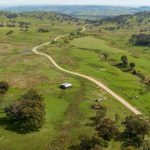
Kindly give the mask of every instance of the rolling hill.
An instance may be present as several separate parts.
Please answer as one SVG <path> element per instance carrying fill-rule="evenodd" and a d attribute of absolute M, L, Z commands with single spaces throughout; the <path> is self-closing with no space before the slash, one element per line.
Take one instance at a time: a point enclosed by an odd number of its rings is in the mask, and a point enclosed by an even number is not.
<path fill-rule="evenodd" d="M 85 19 L 98 19 L 105 18 L 109 16 L 114 16 L 128 14 L 132 14 L 145 11 L 150 11 L 150 7 L 145 6 L 141 7 L 136 7 L 138 8 L 133 7 L 129 7 L 111 6 L 105 6 L 83 5 L 68 5 L 70 6 L 62 5 L 47 5 L 43 6 L 39 5 L 40 6 L 36 6 L 32 5 L 34 6 L 23 6 L 13 7 L 1 8 L 1 10 L 11 11 L 16 12 L 23 12 L 40 11 L 49 11 L 62 13 L 67 14 L 73 16 L 74 16 Z"/>
<path fill-rule="evenodd" d="M 139 29 L 141 31 L 150 31 L 150 11 L 144 11 L 146 12 L 142 12 L 130 15 L 121 15 L 119 16 L 106 18 L 99 21 L 94 21 L 92 22 L 96 25 L 99 25 L 110 31 L 118 29 Z"/>

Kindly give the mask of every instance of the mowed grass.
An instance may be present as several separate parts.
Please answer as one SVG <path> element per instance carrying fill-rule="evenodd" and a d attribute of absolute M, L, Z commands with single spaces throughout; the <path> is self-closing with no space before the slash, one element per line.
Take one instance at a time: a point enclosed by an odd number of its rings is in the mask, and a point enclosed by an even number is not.
<path fill-rule="evenodd" d="M 148 88 L 144 84 L 140 82 L 140 78 L 137 77 L 129 73 L 121 71 L 121 70 L 111 64 L 111 62 L 106 62 L 101 59 L 101 53 L 105 52 L 109 54 L 109 60 L 112 60 L 119 63 L 120 61 L 120 57 L 123 55 L 127 55 L 129 60 L 129 62 L 135 62 L 136 64 L 136 69 L 146 74 L 150 72 L 149 68 L 150 68 L 148 61 L 149 57 L 145 55 L 144 54 L 137 58 L 134 57 L 131 52 L 120 48 L 115 48 L 115 45 L 114 47 L 109 45 L 110 44 L 106 40 L 100 39 L 93 37 L 84 37 L 82 38 L 74 39 L 74 40 L 70 42 L 70 46 L 63 46 L 60 48 L 53 48 L 55 47 L 48 48 L 45 51 L 53 56 L 56 61 L 57 62 L 63 67 L 67 69 L 89 75 L 96 78 L 104 83 L 118 94 L 122 96 L 130 103 L 138 109 L 148 116 L 150 112 L 149 110 L 150 106 L 148 104 L 150 101 L 150 93 Z M 135 99 L 137 95 L 138 99 Z"/>

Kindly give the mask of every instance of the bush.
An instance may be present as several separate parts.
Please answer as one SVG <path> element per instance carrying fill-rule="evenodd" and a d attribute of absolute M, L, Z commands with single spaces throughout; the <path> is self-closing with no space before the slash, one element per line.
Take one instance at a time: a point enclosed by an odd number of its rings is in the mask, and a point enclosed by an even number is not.
<path fill-rule="evenodd" d="M 8 35 L 9 35 L 14 33 L 13 29 L 12 31 L 11 29 L 10 31 L 5 34 Z"/>
<path fill-rule="evenodd" d="M 16 27 L 16 25 L 14 24 L 7 24 L 7 27 Z"/>
<path fill-rule="evenodd" d="M 133 70 L 135 68 L 136 64 L 133 62 L 130 63 L 130 68 Z"/>
<path fill-rule="evenodd" d="M 49 32 L 49 30 L 45 28 L 39 28 L 38 31 L 39 32 L 43 33 L 48 32 Z"/>
<path fill-rule="evenodd" d="M 4 94 L 8 91 L 9 87 L 8 83 L 4 81 L 0 82 L 0 94 Z"/>
<path fill-rule="evenodd" d="M 70 149 L 75 150 L 102 150 L 103 148 L 108 146 L 107 140 L 106 142 L 103 138 L 100 138 L 96 136 L 88 137 L 90 136 L 83 136 L 82 135 L 81 140 L 79 145 L 74 145 L 70 147 Z"/>

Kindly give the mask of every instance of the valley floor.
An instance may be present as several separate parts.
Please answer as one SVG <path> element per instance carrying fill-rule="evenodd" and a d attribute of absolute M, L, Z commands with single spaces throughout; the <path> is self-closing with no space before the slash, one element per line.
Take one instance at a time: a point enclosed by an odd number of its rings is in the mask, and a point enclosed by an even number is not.
<path fill-rule="evenodd" d="M 42 22 L 44 21 L 29 18 L 29 21 L 33 21 L 32 26 L 30 27 L 28 32 L 22 32 L 17 28 L 13 28 L 14 32 L 12 35 L 7 36 L 6 33 L 11 29 L 7 27 L 0 28 L 0 80 L 7 81 L 10 85 L 10 89 L 7 94 L 3 97 L 3 100 L 0 104 L 0 150 L 48 150 L 46 149 L 53 150 L 68 150 L 71 145 L 79 143 L 79 137 L 84 134 L 93 135 L 95 132 L 93 126 L 90 126 L 91 122 L 91 117 L 95 116 L 96 111 L 90 107 L 94 104 L 96 99 L 100 98 L 102 99 L 101 104 L 107 107 L 107 117 L 108 117 L 114 120 L 117 114 L 119 117 L 118 124 L 121 131 L 123 129 L 122 122 L 125 118 L 127 116 L 132 114 L 132 112 L 119 102 L 103 90 L 99 88 L 93 83 L 85 79 L 61 71 L 55 68 L 55 66 L 42 56 L 38 56 L 31 52 L 32 48 L 47 41 L 51 41 L 56 37 L 63 34 L 67 34 L 75 31 L 82 26 L 75 23 L 66 22 L 60 23 L 55 22 L 55 26 L 51 26 L 51 30 L 47 33 L 37 33 L 38 24 L 45 26 L 50 24 L 49 20 Z M 127 55 L 130 61 L 136 62 L 136 67 L 145 74 L 149 74 L 150 72 L 149 55 L 149 48 L 144 52 L 144 48 L 134 47 L 126 45 L 128 35 L 125 35 L 126 39 L 118 38 L 121 37 L 125 34 L 121 32 L 101 33 L 95 26 L 94 29 L 87 29 L 86 33 L 89 34 L 82 37 L 77 37 L 71 40 L 67 39 L 70 42 L 66 43 L 64 39 L 59 39 L 56 43 L 42 47 L 40 47 L 39 51 L 51 56 L 57 63 L 57 64 L 66 69 L 93 77 L 97 81 L 104 83 L 116 93 L 123 97 L 137 109 L 147 116 L 150 114 L 150 95 L 149 88 L 142 83 L 141 83 L 139 78 L 129 73 L 124 72 L 112 65 L 112 62 L 119 62 L 122 55 Z M 21 134 L 11 130 L 5 120 L 4 107 L 9 105 L 18 99 L 20 95 L 26 92 L 30 88 L 36 88 L 44 97 L 44 101 L 46 109 L 46 122 L 43 128 L 37 132 L 25 134 Z M 121 142 L 109 141 L 109 147 L 105 150 L 121 150 Z M 70 82 L 73 84 L 73 88 L 66 90 L 60 90 L 59 85 L 65 82 Z M 109 53 L 108 61 L 104 61 L 100 55 L 104 52 Z M 137 53 L 133 52 L 132 49 L 137 50 Z"/>

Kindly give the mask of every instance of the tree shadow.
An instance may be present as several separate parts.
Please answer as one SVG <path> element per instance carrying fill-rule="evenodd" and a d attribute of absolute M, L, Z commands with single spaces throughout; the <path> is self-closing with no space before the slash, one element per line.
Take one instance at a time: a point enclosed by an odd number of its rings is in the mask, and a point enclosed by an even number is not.
<path fill-rule="evenodd" d="M 116 67 L 122 69 L 120 68 L 124 68 L 124 67 L 122 63 L 118 63 L 114 65 Z"/>
<path fill-rule="evenodd" d="M 116 64 L 114 66 L 118 68 L 124 72 L 129 72 L 133 70 L 128 66 L 125 66 L 121 63 Z"/>
<path fill-rule="evenodd" d="M 1 118 L 0 119 L 0 126 L 1 126 L 6 130 L 13 132 L 15 132 L 19 134 L 26 134 L 32 132 L 30 131 L 24 130 L 20 128 L 18 128 L 17 124 L 15 124 L 10 121 L 5 117 Z"/>
<path fill-rule="evenodd" d="M 5 127 L 6 127 L 6 123 L 7 121 L 5 117 L 1 118 L 0 119 L 0 126 Z"/>

